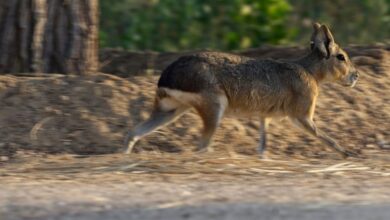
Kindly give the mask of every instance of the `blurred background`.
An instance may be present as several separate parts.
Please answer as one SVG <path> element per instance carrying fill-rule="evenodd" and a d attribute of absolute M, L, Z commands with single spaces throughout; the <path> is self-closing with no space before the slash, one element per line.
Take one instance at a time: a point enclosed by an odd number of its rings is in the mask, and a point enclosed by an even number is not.
<path fill-rule="evenodd" d="M 243 51 L 253 48 L 263 48 L 270 45 L 286 47 L 307 46 L 312 29 L 311 24 L 316 21 L 329 25 L 335 35 L 336 40 L 341 46 L 356 45 L 390 45 L 390 0 L 344 0 L 322 1 L 300 0 L 168 0 L 40 0 L 14 0 L 10 1 L 0 1 L 0 73 L 40 72 L 45 73 L 80 73 L 100 71 L 125 76 L 130 72 L 137 73 L 146 69 L 156 69 L 156 65 L 164 63 L 159 70 L 173 59 L 158 59 L 150 52 L 187 52 L 201 50 Z M 255 56 L 264 55 L 274 58 L 283 58 L 287 56 L 271 56 L 264 51 L 259 51 Z M 130 67 L 118 67 L 132 61 L 134 65 Z M 149 54 L 139 58 L 140 52 Z M 140 67 L 133 68 L 136 64 Z"/>
<path fill-rule="evenodd" d="M 307 43 L 312 21 L 318 21 L 329 24 L 336 36 L 336 40 L 341 44 L 361 44 L 390 43 L 390 0 L 343 0 L 323 1 L 301 0 L 189 0 L 182 1 L 172 0 L 120 0 L 112 1 L 102 0 L 100 4 L 100 29 L 99 34 L 101 47 L 115 47 L 133 50 L 174 51 L 201 49 L 234 50 L 258 47 L 264 45 L 301 45 Z"/>

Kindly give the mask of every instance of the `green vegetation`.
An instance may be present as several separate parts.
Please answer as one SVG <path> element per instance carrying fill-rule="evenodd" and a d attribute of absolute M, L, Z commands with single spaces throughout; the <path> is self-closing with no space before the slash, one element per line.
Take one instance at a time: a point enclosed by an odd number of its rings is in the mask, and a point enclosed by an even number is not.
<path fill-rule="evenodd" d="M 148 50 L 167 51 L 188 50 L 204 48 L 224 50 L 241 49 L 260 46 L 264 44 L 273 44 L 277 45 L 307 42 L 308 34 L 312 21 L 319 21 L 329 24 L 336 34 L 338 40 L 342 43 L 369 43 L 388 40 L 390 33 L 390 0 L 345 0 L 323 1 L 301 0 L 215 0 L 211 1 L 205 0 L 118 0 L 114 1 L 100 0 L 101 9 L 100 42 L 102 47 L 121 47 L 132 50 Z"/>

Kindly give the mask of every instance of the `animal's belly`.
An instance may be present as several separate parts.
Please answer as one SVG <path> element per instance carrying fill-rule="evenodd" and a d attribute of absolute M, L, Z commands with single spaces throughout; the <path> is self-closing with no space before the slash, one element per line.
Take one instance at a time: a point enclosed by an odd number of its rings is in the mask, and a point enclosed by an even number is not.
<path fill-rule="evenodd" d="M 282 111 L 279 109 L 269 111 L 264 111 L 264 109 L 260 108 L 252 108 L 250 109 L 246 108 L 242 108 L 233 106 L 229 106 L 225 111 L 225 115 L 227 116 L 234 117 L 261 117 L 278 118 L 282 118 L 287 116 L 284 111 Z"/>

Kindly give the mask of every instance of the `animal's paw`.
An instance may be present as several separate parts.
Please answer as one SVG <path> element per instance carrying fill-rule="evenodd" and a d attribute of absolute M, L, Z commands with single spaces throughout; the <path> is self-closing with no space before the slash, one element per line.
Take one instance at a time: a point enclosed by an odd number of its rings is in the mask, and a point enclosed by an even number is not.
<path fill-rule="evenodd" d="M 343 157 L 346 158 L 350 157 L 355 158 L 361 158 L 362 156 L 362 155 L 356 152 L 345 150 L 342 152 Z"/>
<path fill-rule="evenodd" d="M 214 152 L 213 148 L 209 147 L 198 147 L 194 149 L 193 152 L 200 153 L 209 153 Z"/>
<path fill-rule="evenodd" d="M 265 161 L 269 161 L 273 159 L 271 158 L 269 153 L 266 152 L 268 151 L 259 153 L 258 157 L 259 159 Z"/>

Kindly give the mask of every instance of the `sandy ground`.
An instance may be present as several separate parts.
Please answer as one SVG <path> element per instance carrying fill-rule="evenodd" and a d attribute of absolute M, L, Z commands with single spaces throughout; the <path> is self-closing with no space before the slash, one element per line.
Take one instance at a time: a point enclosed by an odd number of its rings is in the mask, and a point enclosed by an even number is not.
<path fill-rule="evenodd" d="M 125 79 L 100 73 L 82 76 L 41 75 L 33 77 L 0 75 L 0 219 L 238 219 L 390 219 L 390 81 L 389 54 L 384 50 L 366 48 L 365 53 L 360 54 L 355 51 L 354 60 L 363 74 L 356 88 L 349 89 L 335 85 L 322 85 L 315 118 L 317 125 L 349 150 L 359 153 L 360 157 L 344 159 L 317 141 L 306 135 L 286 121 L 271 124 L 269 135 L 268 161 L 257 159 L 256 150 L 259 124 L 257 118 L 243 119 L 226 118 L 217 132 L 213 146 L 216 152 L 195 155 L 192 150 L 196 144 L 201 126 L 199 117 L 192 111 L 168 127 L 164 128 L 142 140 L 136 147 L 136 153 L 130 156 L 121 155 L 123 138 L 127 130 L 147 117 L 153 98 L 157 76 L 139 76 Z"/>
<path fill-rule="evenodd" d="M 5 165 L 1 171 L 0 208 L 3 218 L 8 220 L 19 219 L 325 219 L 388 219 L 390 215 L 390 165 L 388 156 L 379 157 L 375 154 L 369 159 L 328 160 L 287 158 L 274 156 L 269 160 L 260 160 L 253 156 L 234 158 L 222 154 L 208 153 L 201 156 L 189 153 L 179 154 L 158 154 L 142 153 L 131 157 L 120 154 L 113 154 L 97 156 L 61 155 L 40 158 L 23 156 L 11 163 Z"/>

